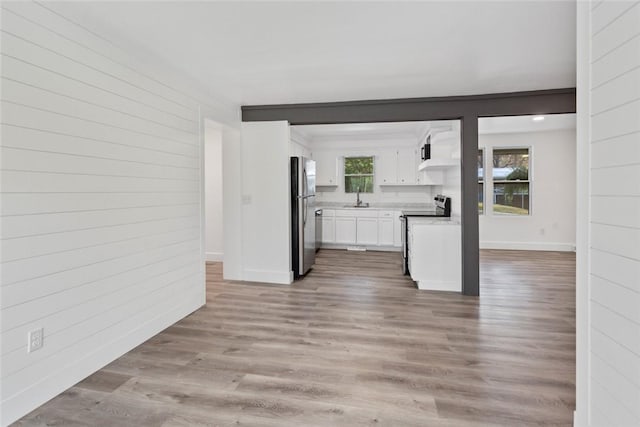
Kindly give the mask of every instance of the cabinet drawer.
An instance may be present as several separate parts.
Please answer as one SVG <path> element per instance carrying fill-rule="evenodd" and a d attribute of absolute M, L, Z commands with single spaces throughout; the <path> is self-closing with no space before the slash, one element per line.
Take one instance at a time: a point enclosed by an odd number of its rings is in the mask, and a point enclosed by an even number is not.
<path fill-rule="evenodd" d="M 378 212 L 378 217 L 381 218 L 393 218 L 394 216 L 394 211 L 390 211 L 383 210 L 379 211 Z"/>
<path fill-rule="evenodd" d="M 335 210 L 331 209 L 327 209 L 323 208 L 322 211 L 323 218 L 324 217 L 334 217 L 335 215 Z"/>
<path fill-rule="evenodd" d="M 335 216 L 338 217 L 348 217 L 355 218 L 356 215 L 355 214 L 354 210 L 348 209 L 336 209 L 334 212 Z"/>
<path fill-rule="evenodd" d="M 362 209 L 358 209 L 354 210 L 355 216 L 359 218 L 377 218 L 378 216 L 378 211 L 374 210 L 370 210 L 366 208 L 360 208 Z"/>

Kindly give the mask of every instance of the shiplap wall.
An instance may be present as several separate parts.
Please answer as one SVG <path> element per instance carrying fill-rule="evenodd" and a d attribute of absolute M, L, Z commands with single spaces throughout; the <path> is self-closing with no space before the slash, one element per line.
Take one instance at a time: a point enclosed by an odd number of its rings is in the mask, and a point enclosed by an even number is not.
<path fill-rule="evenodd" d="M 1 198 L 1 392 L 0 423 L 5 426 L 204 304 L 200 114 L 201 105 L 187 93 L 154 77 L 158 69 L 141 69 L 139 61 L 90 30 L 58 13 L 50 3 L 2 2 L 2 89 Z M 27 353 L 27 332 L 44 327 L 44 348 Z"/>
<path fill-rule="evenodd" d="M 590 259 L 590 358 L 590 400 L 591 426 L 640 426 L 640 1 L 604 1 L 591 4 L 591 107 L 590 230 L 591 236 Z"/>

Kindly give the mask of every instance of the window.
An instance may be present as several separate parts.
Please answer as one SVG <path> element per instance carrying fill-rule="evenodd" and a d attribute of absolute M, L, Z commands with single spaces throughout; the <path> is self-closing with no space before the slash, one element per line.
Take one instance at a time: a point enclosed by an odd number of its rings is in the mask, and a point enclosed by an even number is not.
<path fill-rule="evenodd" d="M 511 148 L 509 149 L 493 149 L 493 170 L 492 174 L 493 184 L 493 213 L 513 215 L 529 215 L 530 190 L 529 171 L 529 148 Z"/>
<path fill-rule="evenodd" d="M 478 210 L 479 214 L 484 214 L 484 150 L 479 148 L 478 153 Z"/>
<path fill-rule="evenodd" d="M 370 156 L 366 157 L 345 157 L 344 167 L 345 189 L 345 193 L 354 193 L 359 191 L 365 193 L 373 193 L 374 163 L 374 158 Z"/>

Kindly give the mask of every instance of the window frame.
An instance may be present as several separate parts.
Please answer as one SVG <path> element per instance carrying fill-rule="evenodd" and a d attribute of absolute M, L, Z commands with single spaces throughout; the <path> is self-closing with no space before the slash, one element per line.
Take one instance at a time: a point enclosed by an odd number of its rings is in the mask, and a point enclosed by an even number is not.
<path fill-rule="evenodd" d="M 508 217 L 519 218 L 531 218 L 533 215 L 533 199 L 532 195 L 533 181 L 533 146 L 529 145 L 506 145 L 504 146 L 491 146 L 491 174 L 489 178 L 491 182 L 491 214 L 497 216 L 504 218 Z M 526 149 L 528 153 L 528 180 L 493 180 L 493 158 L 496 151 L 511 150 L 521 150 Z M 514 214 L 495 212 L 494 208 L 495 184 L 513 183 L 516 182 L 528 183 L 528 189 L 529 205 L 527 214 Z M 485 181 L 486 179 L 486 171 L 485 173 Z"/>
<path fill-rule="evenodd" d="M 364 191 L 360 191 L 360 193 L 369 194 L 375 194 L 375 169 L 376 171 L 375 162 L 376 155 L 344 155 L 343 158 L 343 188 L 345 194 L 352 194 L 357 193 L 347 191 L 346 181 L 347 177 L 371 177 L 372 184 L 370 192 Z M 351 159 L 353 158 L 357 159 L 366 158 L 370 158 L 372 165 L 372 174 L 347 174 L 346 169 L 347 159 Z"/>

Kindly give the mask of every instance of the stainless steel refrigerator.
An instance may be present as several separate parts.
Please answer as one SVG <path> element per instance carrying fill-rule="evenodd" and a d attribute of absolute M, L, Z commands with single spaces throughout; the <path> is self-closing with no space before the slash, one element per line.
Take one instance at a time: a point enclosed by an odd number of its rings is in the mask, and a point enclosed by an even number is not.
<path fill-rule="evenodd" d="M 316 166 L 315 161 L 302 157 L 291 157 L 290 167 L 291 171 L 291 214 L 292 236 L 292 268 L 295 279 L 305 274 L 309 271 L 315 262 L 316 239 L 315 228 L 315 205 L 316 183 Z"/>

